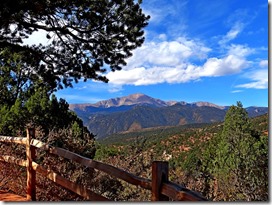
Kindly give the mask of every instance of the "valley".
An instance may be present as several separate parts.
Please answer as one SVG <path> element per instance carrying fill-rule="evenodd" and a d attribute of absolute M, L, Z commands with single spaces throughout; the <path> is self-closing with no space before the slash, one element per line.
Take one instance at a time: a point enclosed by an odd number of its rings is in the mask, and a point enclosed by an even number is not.
<path fill-rule="evenodd" d="M 143 177 L 151 177 L 151 172 L 150 168 L 152 161 L 169 161 L 171 179 L 173 182 L 185 185 L 189 189 L 194 190 L 213 201 L 222 201 L 226 200 L 224 195 L 228 192 L 224 189 L 220 189 L 222 185 L 219 184 L 219 178 L 216 178 L 216 174 L 214 162 L 216 162 L 216 153 L 218 150 L 219 140 L 224 127 L 224 122 L 219 123 L 203 124 L 192 124 L 180 126 L 153 128 L 145 129 L 140 131 L 120 133 L 111 135 L 106 138 L 98 140 L 96 144 L 97 149 L 95 159 L 117 166 Z M 253 129 L 259 133 L 260 140 L 266 148 L 268 144 L 268 114 L 249 119 Z M 126 191 L 129 195 L 134 195 L 134 200 L 146 200 L 150 196 L 146 193 L 142 193 L 139 196 L 135 195 L 139 190 L 133 187 Z M 259 160 L 267 163 L 267 152 Z M 266 197 L 264 193 L 256 193 L 262 200 Z M 264 166 L 258 168 L 261 172 L 268 168 Z M 267 187 L 262 187 L 262 190 L 266 190 Z M 258 151 L 251 154 L 258 154 Z"/>
<path fill-rule="evenodd" d="M 237 101 L 237 106 L 220 106 L 206 102 L 187 103 L 170 101 L 171 103 L 152 98 L 143 94 L 138 94 L 121 98 L 113 99 L 83 106 L 75 105 L 70 106 L 83 120 L 88 129 L 96 135 L 96 150 L 95 159 L 121 168 L 142 177 L 151 178 L 151 165 L 153 161 L 165 161 L 169 163 L 170 180 L 198 193 L 212 201 L 260 201 L 267 200 L 268 192 L 268 108 L 254 106 L 243 108 L 241 103 Z M 121 199 L 133 198 L 133 201 L 144 201 L 150 198 L 149 194 L 127 184 L 114 179 L 110 179 L 112 184 L 119 184 L 117 188 L 112 187 L 113 191 L 123 190 L 122 194 L 117 197 Z"/>

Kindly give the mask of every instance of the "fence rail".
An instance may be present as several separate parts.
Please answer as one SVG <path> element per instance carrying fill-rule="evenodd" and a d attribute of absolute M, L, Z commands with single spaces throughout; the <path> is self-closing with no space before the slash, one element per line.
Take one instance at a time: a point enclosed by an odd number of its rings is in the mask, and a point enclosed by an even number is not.
<path fill-rule="evenodd" d="M 43 167 L 35 162 L 35 157 L 36 149 L 40 149 L 63 158 L 71 160 L 84 166 L 93 168 L 125 181 L 129 183 L 151 191 L 151 201 L 168 201 L 170 198 L 176 201 L 208 201 L 198 193 L 190 190 L 180 185 L 174 183 L 168 180 L 168 162 L 156 161 L 152 162 L 152 179 L 148 179 L 136 176 L 123 170 L 108 164 L 102 163 L 82 156 L 67 150 L 49 145 L 45 143 L 35 139 L 35 130 L 31 128 L 27 128 L 27 138 L 21 137 L 0 136 L 0 142 L 14 143 L 26 145 L 26 160 L 20 159 L 10 156 L 0 156 L 0 161 L 16 164 L 27 168 L 27 191 L 26 195 L 28 200 L 36 201 L 36 173 L 37 173 L 51 180 L 57 184 L 83 197 L 87 200 L 102 201 L 109 201 L 109 199 L 93 192 L 82 185 L 74 183 L 51 170 Z"/>

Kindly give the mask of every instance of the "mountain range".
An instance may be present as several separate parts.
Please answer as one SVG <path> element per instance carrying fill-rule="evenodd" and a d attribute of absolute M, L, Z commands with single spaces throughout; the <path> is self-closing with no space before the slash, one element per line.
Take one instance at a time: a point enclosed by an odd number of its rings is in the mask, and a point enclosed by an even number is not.
<path fill-rule="evenodd" d="M 210 123 L 223 121 L 227 110 L 228 110 L 229 106 L 221 106 L 207 102 L 199 102 L 189 103 L 182 101 L 181 102 L 175 101 L 165 101 L 151 97 L 141 93 L 132 94 L 132 95 L 105 100 L 92 104 L 70 104 L 69 106 L 70 110 L 74 111 L 83 121 L 84 125 L 98 138 L 103 138 L 111 134 L 127 131 L 133 131 L 140 130 L 144 128 L 158 127 L 161 126 L 174 126 L 197 123 Z M 261 107 L 251 106 L 246 109 L 250 117 L 253 117 L 268 113 L 268 107 Z"/>

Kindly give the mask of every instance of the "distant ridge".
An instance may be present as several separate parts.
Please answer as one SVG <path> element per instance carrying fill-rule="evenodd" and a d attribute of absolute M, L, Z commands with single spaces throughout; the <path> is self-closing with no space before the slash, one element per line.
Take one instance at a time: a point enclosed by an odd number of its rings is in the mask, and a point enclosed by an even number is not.
<path fill-rule="evenodd" d="M 116 107 L 126 105 L 146 104 L 152 105 L 158 107 L 166 106 L 169 105 L 165 102 L 161 100 L 153 98 L 144 94 L 140 93 L 135 93 L 137 94 L 132 94 L 128 96 L 122 97 L 114 98 L 107 100 L 101 101 L 94 104 L 92 105 L 95 107 L 104 107 L 102 108 Z"/>
<path fill-rule="evenodd" d="M 179 101 L 181 102 L 175 101 L 165 101 L 151 97 L 142 93 L 137 93 L 122 97 L 120 97 L 112 98 L 107 100 L 103 100 L 95 103 L 73 104 L 70 104 L 70 109 L 73 110 L 76 108 L 84 109 L 84 108 L 89 106 L 93 107 L 102 108 L 118 107 L 122 106 L 141 105 L 150 105 L 156 107 L 158 107 L 171 106 L 176 104 L 179 103 L 183 105 L 190 105 L 199 107 L 204 106 L 212 107 L 216 107 L 220 109 L 224 109 L 227 107 L 225 106 L 219 106 L 215 104 L 212 103 L 199 101 L 199 102 L 188 103 L 184 101 Z"/>
<path fill-rule="evenodd" d="M 197 123 L 210 123 L 223 121 L 227 110 L 228 110 L 229 106 L 221 106 L 208 102 L 202 102 L 202 101 L 190 103 L 183 101 L 165 101 L 151 97 L 141 93 L 137 93 L 126 96 L 114 98 L 97 102 L 98 103 L 72 104 L 68 107 L 75 112 L 83 121 L 85 126 L 87 126 L 89 130 L 99 138 L 103 138 L 111 134 L 127 131 L 128 132 L 152 127 L 165 126 L 174 126 Z M 250 117 L 255 117 L 269 112 L 267 107 L 261 107 L 251 106 L 246 109 Z"/>

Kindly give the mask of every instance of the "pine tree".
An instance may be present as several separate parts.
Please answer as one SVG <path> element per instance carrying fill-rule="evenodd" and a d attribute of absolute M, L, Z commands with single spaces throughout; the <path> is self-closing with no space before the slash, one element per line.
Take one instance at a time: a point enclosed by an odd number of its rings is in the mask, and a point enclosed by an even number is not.
<path fill-rule="evenodd" d="M 219 187 L 225 195 L 225 200 L 263 200 L 266 198 L 259 197 L 258 194 L 259 185 L 267 180 L 269 180 L 262 173 L 268 171 L 264 165 L 262 168 L 264 170 L 260 170 L 258 166 L 261 158 L 259 142 L 258 137 L 252 135 L 253 131 L 246 111 L 243 107 L 241 102 L 237 102 L 237 106 L 231 106 L 226 114 L 222 133 L 218 140 L 218 144 L 214 161 L 214 173 L 219 183 Z M 267 192 L 266 188 L 265 187 L 262 191 Z"/>
<path fill-rule="evenodd" d="M 9 64 L 9 54 L 18 53 L 23 56 L 22 61 L 24 66 L 30 70 L 33 75 L 39 77 L 46 86 L 50 86 L 52 89 L 72 86 L 72 82 L 78 82 L 79 79 L 93 79 L 106 82 L 109 80 L 103 75 L 109 67 L 113 71 L 121 69 L 121 66 L 126 65 L 126 59 L 132 55 L 132 51 L 143 44 L 144 40 L 144 33 L 143 29 L 146 25 L 150 17 L 143 14 L 141 7 L 141 1 L 127 0 L 101 0 L 97 1 L 89 0 L 55 0 L 51 1 L 37 0 L 1 0 L 0 15 L 0 66 Z M 26 45 L 22 42 L 31 36 L 36 31 L 43 31 L 48 41 L 48 45 Z"/>

